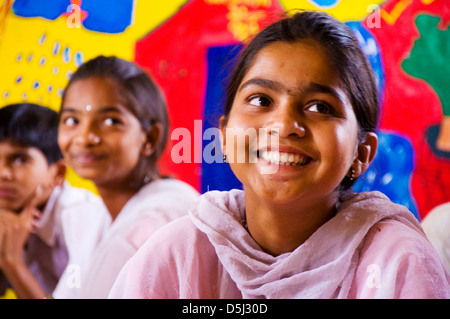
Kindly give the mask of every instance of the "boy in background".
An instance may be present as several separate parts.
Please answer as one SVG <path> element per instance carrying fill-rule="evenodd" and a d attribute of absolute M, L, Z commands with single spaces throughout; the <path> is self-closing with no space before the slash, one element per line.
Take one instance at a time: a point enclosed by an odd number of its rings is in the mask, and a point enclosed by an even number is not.
<path fill-rule="evenodd" d="M 47 295 L 52 292 L 67 264 L 68 256 L 62 229 L 61 217 L 66 209 L 91 202 L 101 203 L 97 197 L 87 190 L 72 187 L 65 182 L 66 166 L 57 143 L 58 114 L 49 108 L 32 104 L 16 104 L 0 108 L 0 296 L 15 296 L 8 288 L 12 288 L 18 298 L 32 298 L 42 294 Z M 20 282 L 33 282 L 34 291 L 24 290 Z"/>

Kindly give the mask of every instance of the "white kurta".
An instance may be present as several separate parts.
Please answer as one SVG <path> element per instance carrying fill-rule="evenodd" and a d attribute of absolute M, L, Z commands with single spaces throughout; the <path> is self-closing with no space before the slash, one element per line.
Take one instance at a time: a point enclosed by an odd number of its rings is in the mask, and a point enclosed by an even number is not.
<path fill-rule="evenodd" d="M 25 251 L 25 259 L 30 271 L 46 293 L 51 293 L 55 287 L 68 262 L 68 255 L 62 228 L 62 223 L 61 216 L 67 211 L 82 205 L 97 203 L 97 205 L 101 203 L 101 199 L 89 191 L 85 189 L 73 187 L 66 182 L 62 187 L 56 187 L 52 193 L 37 224 L 36 230 L 31 234 L 27 242 L 27 248 Z"/>
<path fill-rule="evenodd" d="M 446 203 L 438 206 L 431 210 L 422 222 L 422 226 L 424 230 L 430 241 L 436 249 L 449 273 L 450 271 L 450 203 Z"/>
<path fill-rule="evenodd" d="M 80 211 L 73 211 L 63 216 L 63 225 L 70 257 L 69 263 L 56 289 L 53 294 L 55 298 L 106 298 L 119 272 L 124 264 L 157 229 L 175 219 L 187 214 L 189 205 L 199 196 L 197 191 L 186 183 L 172 179 L 160 179 L 152 182 L 144 187 L 128 201 L 112 224 L 111 218 L 104 207 L 92 206 Z"/>

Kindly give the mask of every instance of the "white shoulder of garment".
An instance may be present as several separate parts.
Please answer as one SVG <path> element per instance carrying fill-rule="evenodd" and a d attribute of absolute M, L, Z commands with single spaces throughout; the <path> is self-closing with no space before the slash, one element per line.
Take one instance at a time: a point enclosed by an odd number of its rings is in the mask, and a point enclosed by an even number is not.
<path fill-rule="evenodd" d="M 179 180 L 169 178 L 154 181 L 144 187 L 127 202 L 110 228 L 119 227 L 115 225 L 123 225 L 136 222 L 136 218 L 143 219 L 150 219 L 155 228 L 159 228 L 160 226 L 186 214 L 190 205 L 198 198 L 199 194 L 193 187 Z"/>
<path fill-rule="evenodd" d="M 450 202 L 438 206 L 431 210 L 422 221 L 422 226 L 427 236 L 439 254 L 446 267 L 447 270 L 450 274 Z"/>
<path fill-rule="evenodd" d="M 67 234 L 73 238 L 68 244 L 70 262 L 68 266 L 73 268 L 65 275 L 73 274 L 74 271 L 80 273 L 80 279 L 77 290 L 74 284 L 60 283 L 54 293 L 55 297 L 70 298 L 106 298 L 117 274 L 125 263 L 136 251 L 157 229 L 175 219 L 187 214 L 188 207 L 200 195 L 197 191 L 186 183 L 172 179 L 160 179 L 145 186 L 127 202 L 113 223 L 106 208 L 95 205 L 88 207 L 82 212 L 73 212 L 66 217 Z M 71 279 L 63 276 L 61 280 Z"/>
<path fill-rule="evenodd" d="M 44 242 L 48 245 L 54 245 L 57 236 L 60 236 L 62 232 L 61 227 L 62 219 L 62 215 L 65 215 L 67 211 L 69 211 L 94 203 L 101 204 L 100 198 L 90 191 L 86 189 L 71 186 L 69 183 L 65 182 L 63 186 L 59 186 L 54 189 L 37 224 L 36 235 Z"/>
<path fill-rule="evenodd" d="M 39 220 L 37 221 L 35 230 L 28 240 L 28 249 L 26 249 L 24 254 L 30 271 L 46 293 L 51 293 L 57 283 L 67 264 L 68 260 L 68 256 L 65 239 L 62 228 L 62 216 L 69 210 L 80 205 L 84 205 L 88 202 L 95 202 L 100 203 L 100 199 L 94 194 L 88 190 L 71 186 L 69 183 L 65 182 L 62 186 L 57 186 L 53 191 L 45 207 Z"/>

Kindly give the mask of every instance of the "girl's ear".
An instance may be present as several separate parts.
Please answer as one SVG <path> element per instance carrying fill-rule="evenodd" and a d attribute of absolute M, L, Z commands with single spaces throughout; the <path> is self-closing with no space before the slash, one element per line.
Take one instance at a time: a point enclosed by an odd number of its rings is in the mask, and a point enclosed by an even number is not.
<path fill-rule="evenodd" d="M 143 146 L 141 153 L 143 157 L 148 157 L 152 155 L 155 149 L 159 142 L 161 136 L 162 128 L 162 124 L 158 122 L 154 122 L 151 126 L 146 133 L 146 139 Z"/>
<path fill-rule="evenodd" d="M 67 169 L 64 159 L 61 159 L 56 162 L 52 164 L 51 163 L 52 181 L 54 186 L 62 186 L 65 180 Z"/>
<path fill-rule="evenodd" d="M 363 174 L 368 168 L 374 159 L 377 150 L 378 144 L 378 138 L 376 134 L 372 132 L 367 133 L 364 141 L 358 145 L 358 153 L 353 165 L 352 166 L 355 176 L 359 176 Z"/>

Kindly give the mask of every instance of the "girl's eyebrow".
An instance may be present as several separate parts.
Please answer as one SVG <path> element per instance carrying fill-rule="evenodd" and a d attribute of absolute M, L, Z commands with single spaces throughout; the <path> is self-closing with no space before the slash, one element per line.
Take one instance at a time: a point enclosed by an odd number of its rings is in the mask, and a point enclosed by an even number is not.
<path fill-rule="evenodd" d="M 122 113 L 122 112 L 118 107 L 114 106 L 104 106 L 106 107 L 101 107 L 99 111 L 98 109 L 98 113 L 107 113 L 111 112 Z"/>
<path fill-rule="evenodd" d="M 309 93 L 323 93 L 332 95 L 339 99 L 340 99 L 340 94 L 333 88 L 331 86 L 319 84 L 320 83 L 311 82 L 305 91 Z"/>
<path fill-rule="evenodd" d="M 287 88 L 280 83 L 272 80 L 260 78 L 252 78 L 241 85 L 238 91 L 241 91 L 247 87 L 252 85 L 262 87 L 277 92 L 287 92 L 288 94 L 295 95 L 302 93 L 322 93 L 331 95 L 342 101 L 343 99 L 342 95 L 334 88 L 330 86 L 321 84 L 315 82 L 311 82 L 304 88 L 300 89 L 294 89 L 294 90 Z"/>
<path fill-rule="evenodd" d="M 64 107 L 63 109 L 62 107 L 60 112 L 63 113 L 67 112 L 70 113 L 76 113 L 77 111 L 76 109 L 68 107 Z"/>
<path fill-rule="evenodd" d="M 258 78 L 252 78 L 241 85 L 238 91 L 243 91 L 246 87 L 254 85 L 254 86 L 258 86 L 269 89 L 273 91 L 279 92 L 284 91 L 284 87 L 278 82 L 266 79 Z"/>
<path fill-rule="evenodd" d="M 114 106 L 103 106 L 105 107 L 101 107 L 97 112 L 98 113 L 107 113 L 111 112 L 122 113 L 121 111 L 118 107 Z M 62 107 L 61 113 L 67 112 L 70 113 L 75 113 L 80 112 L 79 110 L 73 107 L 64 107 L 63 109 Z"/>

